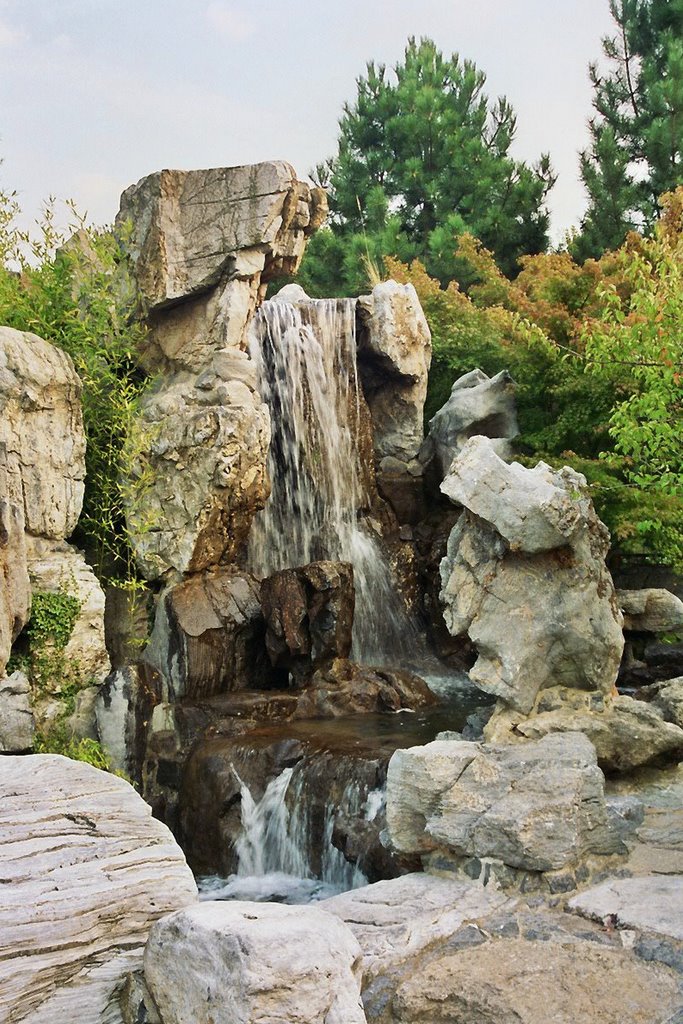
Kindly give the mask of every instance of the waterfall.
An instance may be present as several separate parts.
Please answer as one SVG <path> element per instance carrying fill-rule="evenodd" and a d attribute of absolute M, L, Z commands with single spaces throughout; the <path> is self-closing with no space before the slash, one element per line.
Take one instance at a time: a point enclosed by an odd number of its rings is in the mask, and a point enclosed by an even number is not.
<path fill-rule="evenodd" d="M 365 499 L 359 449 L 362 425 L 356 354 L 356 299 L 310 300 L 293 304 L 277 298 L 263 303 L 253 320 L 250 335 L 250 353 L 256 367 L 261 395 L 271 411 L 272 433 L 268 467 L 272 490 L 265 508 L 255 517 L 251 532 L 248 559 L 251 570 L 260 576 L 320 559 L 343 560 L 353 563 L 356 598 L 353 657 L 367 663 L 410 664 L 420 643 L 418 631 L 406 613 L 385 554 L 371 530 L 359 521 Z"/>

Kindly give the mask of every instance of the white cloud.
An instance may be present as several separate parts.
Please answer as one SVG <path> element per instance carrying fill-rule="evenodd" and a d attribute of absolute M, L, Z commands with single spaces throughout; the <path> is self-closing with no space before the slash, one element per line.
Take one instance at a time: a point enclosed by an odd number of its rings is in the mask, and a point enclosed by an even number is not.
<path fill-rule="evenodd" d="M 20 29 L 16 29 L 11 26 L 4 20 L 0 18 L 0 49 L 13 47 L 21 43 L 26 37 L 25 33 Z"/>
<path fill-rule="evenodd" d="M 240 42 L 251 36 L 255 32 L 256 26 L 254 22 L 245 11 L 232 4 L 227 3 L 223 0 L 213 0 L 206 9 L 206 18 L 210 27 L 233 42 Z"/>

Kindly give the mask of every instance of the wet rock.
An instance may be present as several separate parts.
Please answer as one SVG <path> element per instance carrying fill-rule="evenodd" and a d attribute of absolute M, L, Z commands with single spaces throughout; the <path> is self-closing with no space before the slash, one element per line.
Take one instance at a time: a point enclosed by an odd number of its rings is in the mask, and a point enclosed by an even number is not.
<path fill-rule="evenodd" d="M 556 473 L 542 463 L 530 471 L 517 464 L 507 465 L 496 455 L 490 440 L 479 436 L 468 441 L 441 488 L 444 492 L 467 507 L 450 534 L 446 556 L 441 563 L 441 599 L 447 628 L 454 637 L 467 636 L 479 653 L 470 675 L 476 684 L 524 715 L 531 711 L 539 691 L 556 684 L 609 694 L 614 687 L 624 642 L 612 581 L 604 561 L 610 538 L 585 494 L 585 479 L 568 468 Z"/>
<path fill-rule="evenodd" d="M 0 679 L 0 753 L 21 753 L 31 749 L 34 741 L 35 726 L 30 701 L 30 685 L 26 676 L 21 671 L 16 671 L 5 679 Z"/>
<path fill-rule="evenodd" d="M 260 585 L 252 575 L 232 569 L 217 569 L 193 576 L 181 583 L 166 589 L 159 597 L 153 630 L 142 660 L 160 674 L 164 686 L 162 699 L 174 701 L 184 697 L 198 698 L 240 689 L 263 687 L 267 670 L 264 645 L 265 626 L 260 605 Z"/>
<path fill-rule="evenodd" d="M 380 496 L 388 501 L 399 523 L 413 525 L 419 522 L 426 515 L 426 509 L 421 465 L 416 458 L 406 463 L 392 456 L 385 456 L 377 465 L 377 486 Z"/>
<path fill-rule="evenodd" d="M 434 472 L 439 484 L 446 477 L 453 461 L 471 437 L 481 435 L 492 439 L 492 449 L 502 458 L 508 460 L 511 456 L 511 446 L 509 442 L 519 434 L 514 396 L 514 383 L 508 371 L 503 371 L 490 378 L 478 368 L 457 379 L 452 387 L 449 399 L 430 421 L 428 434 L 420 450 L 420 461 L 424 464 L 433 462 Z"/>
<path fill-rule="evenodd" d="M 290 1024 L 365 1024 L 360 994 L 362 954 L 356 940 L 346 924 L 317 907 L 237 902 L 206 902 L 161 920 L 153 929 L 145 951 L 145 977 L 166 1024 L 229 1024 L 236 1020 L 285 1020 Z"/>
<path fill-rule="evenodd" d="M 342 715 L 378 712 L 394 712 L 404 709 L 414 710 L 436 704 L 437 699 L 422 678 L 406 671 L 360 665 L 343 658 L 337 658 L 330 665 L 317 669 L 298 698 L 295 717 L 304 719 L 336 717 Z"/>
<path fill-rule="evenodd" d="M 414 287 L 387 281 L 377 285 L 370 295 L 359 298 L 359 310 L 362 328 L 359 334 L 358 360 L 363 389 L 371 413 L 375 459 L 378 463 L 388 456 L 410 463 L 417 455 L 423 436 L 423 410 L 427 387 L 427 377 L 431 359 L 431 335 Z"/>
<path fill-rule="evenodd" d="M 98 689 L 94 708 L 99 739 L 109 759 L 112 769 L 125 773 L 129 778 L 139 781 L 143 751 L 147 736 L 147 726 L 157 697 L 145 686 L 144 675 L 137 666 L 129 666 L 112 672 Z"/>
<path fill-rule="evenodd" d="M 536 739 L 553 734 L 581 732 L 587 736 L 596 750 L 599 764 L 606 772 L 622 772 L 653 763 L 680 758 L 683 754 L 683 729 L 664 721 L 657 709 L 626 696 L 605 699 L 560 688 L 553 688 L 541 694 L 532 715 L 525 717 L 517 712 L 498 707 L 484 731 L 487 741 L 513 743 L 523 739 Z"/>
<path fill-rule="evenodd" d="M 624 617 L 624 630 L 628 631 L 652 633 L 671 633 L 683 629 L 683 602 L 675 595 L 665 589 L 646 589 L 642 590 L 617 590 L 617 600 Z"/>
<path fill-rule="evenodd" d="M 515 746 L 498 746 L 460 741 L 440 741 L 395 752 L 390 762 L 387 783 L 387 818 L 390 841 L 400 851 L 426 853 L 444 847 L 460 857 L 491 858 L 515 868 L 541 873 L 577 865 L 590 855 L 609 855 L 623 850 L 619 837 L 610 832 L 604 796 L 604 777 L 597 766 L 594 748 L 584 736 L 550 736 L 538 742 Z"/>
<path fill-rule="evenodd" d="M 102 681 L 111 669 L 105 642 L 104 624 L 105 597 L 98 580 L 81 552 L 64 541 L 27 537 L 27 561 L 33 592 L 55 593 L 66 593 L 77 599 L 80 607 L 70 636 L 63 653 L 67 664 L 77 672 L 83 686 Z"/>
<path fill-rule="evenodd" d="M 0 326 L 0 476 L 3 486 L 3 497 L 23 510 L 26 532 L 53 539 L 67 538 L 73 532 L 82 508 L 85 471 L 85 439 L 80 399 L 81 383 L 67 354 L 35 335 Z"/>
<path fill-rule="evenodd" d="M 31 601 L 31 593 L 26 554 L 23 507 L 2 497 L 0 501 L 0 677 L 4 674 L 13 644 L 28 621 Z M 0 466 L 0 483 L 4 486 L 2 469 Z"/>
<path fill-rule="evenodd" d="M 347 658 L 351 649 L 354 608 L 353 569 L 350 563 L 321 561 L 300 568 L 283 570 L 274 574 L 261 583 L 261 602 L 266 623 L 265 643 L 273 666 L 291 672 L 298 677 L 311 671 L 313 667 L 337 657 Z"/>
<path fill-rule="evenodd" d="M 649 875 L 640 877 L 615 879 L 593 887 L 572 898 L 569 902 L 569 908 L 585 917 L 607 923 L 612 927 L 637 930 L 683 941 L 683 881 L 680 876 Z"/>
<path fill-rule="evenodd" d="M 66 1021 L 119 1021 L 118 991 L 128 973 L 141 967 L 144 944 L 153 920 L 197 900 L 196 886 L 181 851 L 164 825 L 152 818 L 150 809 L 127 782 L 82 763 L 53 754 L 2 758 L 0 777 L 0 859 L 7 892 L 0 908 L 0 1018 L 13 1019 L 20 1007 L 21 1020 L 60 1024 Z"/>
<path fill-rule="evenodd" d="M 396 1024 L 432 1024 L 436 1021 L 464 1024 L 480 1021 L 493 1024 L 545 1024 L 549 1021 L 586 1024 L 599 1019 L 600 1024 L 661 1024 L 679 1007 L 678 985 L 674 975 L 665 968 L 639 962 L 626 952 L 603 948 L 588 942 L 567 947 L 555 942 L 529 942 L 517 938 L 487 943 L 437 960 L 401 985 L 391 1003 L 391 1012 L 387 1019 Z"/>

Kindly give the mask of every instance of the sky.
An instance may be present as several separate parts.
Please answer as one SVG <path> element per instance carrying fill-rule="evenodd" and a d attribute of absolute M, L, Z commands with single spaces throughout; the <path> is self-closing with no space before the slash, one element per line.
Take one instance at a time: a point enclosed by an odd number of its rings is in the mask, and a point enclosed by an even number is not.
<path fill-rule="evenodd" d="M 48 195 L 72 199 L 94 224 L 112 222 L 122 190 L 148 173 L 166 167 L 190 169 L 285 158 L 304 180 L 315 164 L 336 153 L 337 124 L 344 103 L 355 99 L 355 81 L 369 59 L 391 66 L 401 59 L 409 35 L 431 37 L 443 52 L 471 59 L 486 73 L 489 96 L 506 95 L 517 115 L 518 128 L 512 154 L 531 163 L 548 150 L 559 178 L 550 198 L 553 240 L 560 241 L 566 229 L 578 223 L 586 203 L 578 172 L 578 151 L 587 145 L 591 100 L 587 63 L 600 57 L 602 36 L 612 32 L 607 0 L 317 0 L 103 0 L 0 0 L 0 188 L 17 190 L 26 221 L 34 219 Z"/>

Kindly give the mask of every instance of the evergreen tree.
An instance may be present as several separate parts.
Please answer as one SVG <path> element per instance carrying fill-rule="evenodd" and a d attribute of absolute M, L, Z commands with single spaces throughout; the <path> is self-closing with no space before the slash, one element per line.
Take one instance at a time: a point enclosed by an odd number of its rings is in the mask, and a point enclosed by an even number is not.
<path fill-rule="evenodd" d="M 396 65 L 393 75 L 383 65 L 367 64 L 367 76 L 358 78 L 356 103 L 346 105 L 341 119 L 338 156 L 317 168 L 317 179 L 330 190 L 333 232 L 338 236 L 366 235 L 371 256 L 394 255 L 423 258 L 431 272 L 443 280 L 453 276 L 452 257 L 457 237 L 467 230 L 475 234 L 494 254 L 504 272 L 515 274 L 519 256 L 544 250 L 547 245 L 548 213 L 543 202 L 554 180 L 547 155 L 533 168 L 508 155 L 517 124 L 512 108 L 503 96 L 491 104 L 484 91 L 485 76 L 474 64 L 455 55 L 446 59 L 431 40 L 409 40 L 403 62 Z"/>
<path fill-rule="evenodd" d="M 681 182 L 683 139 L 683 0 L 610 0 L 610 9 L 617 30 L 616 35 L 603 39 L 603 52 L 609 63 L 609 70 L 602 74 L 595 64 L 589 70 L 594 92 L 595 116 L 590 123 L 591 147 L 581 155 L 581 173 L 589 198 L 589 206 L 572 250 L 578 257 L 599 256 L 605 249 L 618 249 L 630 229 L 650 231 L 656 221 L 658 196 Z"/>

